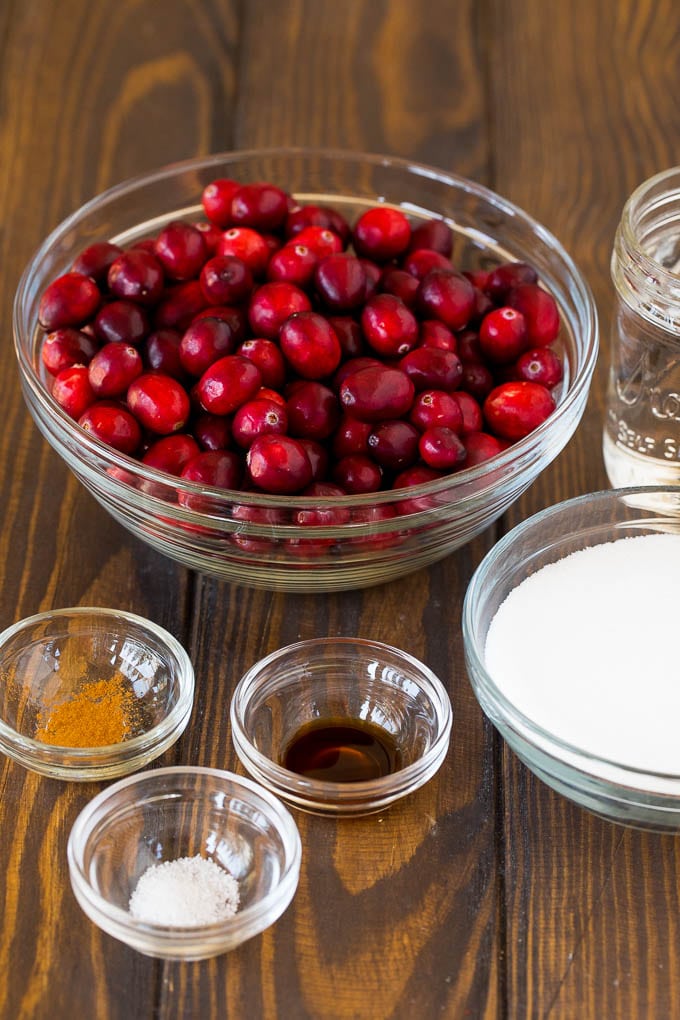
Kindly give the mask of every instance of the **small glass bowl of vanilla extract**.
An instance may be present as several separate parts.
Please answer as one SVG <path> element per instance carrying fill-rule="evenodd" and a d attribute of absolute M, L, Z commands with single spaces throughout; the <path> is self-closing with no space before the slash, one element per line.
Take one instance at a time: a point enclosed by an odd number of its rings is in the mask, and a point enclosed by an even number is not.
<path fill-rule="evenodd" d="M 452 706 L 444 686 L 430 668 L 406 652 L 383 643 L 356 638 L 332 637 L 295 643 L 275 651 L 252 666 L 240 680 L 231 703 L 232 736 L 239 759 L 252 776 L 291 805 L 310 812 L 338 816 L 362 815 L 379 811 L 423 785 L 438 771 L 448 751 L 452 722 Z"/>

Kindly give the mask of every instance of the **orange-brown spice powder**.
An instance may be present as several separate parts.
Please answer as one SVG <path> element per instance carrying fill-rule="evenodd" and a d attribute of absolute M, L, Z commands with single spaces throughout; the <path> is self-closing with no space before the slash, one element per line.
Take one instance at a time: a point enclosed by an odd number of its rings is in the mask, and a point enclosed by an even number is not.
<path fill-rule="evenodd" d="M 103 746 L 119 743 L 132 735 L 135 725 L 136 699 L 125 678 L 118 672 L 109 679 L 83 683 L 70 700 L 56 706 L 48 713 L 38 713 L 38 728 L 35 734 L 35 739 L 44 743 L 65 747 L 79 748 Z"/>

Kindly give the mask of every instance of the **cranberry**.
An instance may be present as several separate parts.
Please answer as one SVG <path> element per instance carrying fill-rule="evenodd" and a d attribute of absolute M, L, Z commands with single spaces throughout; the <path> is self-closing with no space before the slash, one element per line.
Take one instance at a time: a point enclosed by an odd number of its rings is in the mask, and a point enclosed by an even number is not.
<path fill-rule="evenodd" d="M 399 473 L 392 483 L 392 490 L 408 489 L 425 484 L 443 477 L 443 473 L 426 465 L 418 464 Z M 396 505 L 397 512 L 402 515 L 406 515 L 430 510 L 434 504 L 431 496 L 421 496 L 400 500 Z"/>
<path fill-rule="evenodd" d="M 353 238 L 354 247 L 358 254 L 369 258 L 377 262 L 386 262 L 398 257 L 408 249 L 411 238 L 411 228 L 408 218 L 400 210 L 387 206 L 377 206 L 365 211 L 359 218 L 354 227 Z"/>
<path fill-rule="evenodd" d="M 146 465 L 178 477 L 192 458 L 199 454 L 200 450 L 198 443 L 190 436 L 186 434 L 175 434 L 164 436 L 153 443 L 143 455 L 142 462 Z"/>
<path fill-rule="evenodd" d="M 463 466 L 467 468 L 475 466 L 486 461 L 502 452 L 507 446 L 496 437 L 482 431 L 475 431 L 465 435 L 464 440 L 466 455 Z"/>
<path fill-rule="evenodd" d="M 450 259 L 453 247 L 453 232 L 447 223 L 443 220 L 432 219 L 420 224 L 412 232 L 409 247 L 410 252 L 420 249 L 429 249 L 437 252 Z"/>
<path fill-rule="evenodd" d="M 560 320 L 558 308 L 555 300 L 551 295 L 536 284 L 526 283 L 513 288 L 508 295 L 507 302 L 510 306 L 522 313 L 526 322 L 528 346 L 535 347 L 547 346 L 557 338 L 560 328 Z"/>
<path fill-rule="evenodd" d="M 284 224 L 288 213 L 288 197 L 281 189 L 270 184 L 243 184 L 233 195 L 231 205 L 231 221 L 234 225 L 251 227 L 259 231 L 274 231 Z"/>
<path fill-rule="evenodd" d="M 459 433 L 464 436 L 469 433 L 474 432 L 480 432 L 483 428 L 483 419 L 482 410 L 477 400 L 470 394 L 462 389 L 451 394 L 452 398 L 458 403 L 462 413 L 462 427 Z"/>
<path fill-rule="evenodd" d="M 401 470 L 412 465 L 417 460 L 418 452 L 419 432 L 412 424 L 399 420 L 383 421 L 373 428 L 368 438 L 368 446 L 371 456 L 383 467 L 392 470 Z"/>
<path fill-rule="evenodd" d="M 75 260 L 72 267 L 73 271 L 92 278 L 99 285 L 106 284 L 109 267 L 122 252 L 120 247 L 108 241 L 96 242 L 81 251 Z"/>
<path fill-rule="evenodd" d="M 248 329 L 247 316 L 245 311 L 242 307 L 234 306 L 208 306 L 197 313 L 192 320 L 191 325 L 205 318 L 218 319 L 228 324 L 231 329 L 236 343 L 240 343 L 245 339 Z"/>
<path fill-rule="evenodd" d="M 333 230 L 317 226 L 309 226 L 301 230 L 296 237 L 296 243 L 307 247 L 320 259 L 342 251 L 343 243 L 340 237 Z"/>
<path fill-rule="evenodd" d="M 388 266 L 382 273 L 380 281 L 380 288 L 383 292 L 391 294 L 401 299 L 408 308 L 415 308 L 416 299 L 419 283 L 415 277 L 406 271 L 393 266 Z"/>
<path fill-rule="evenodd" d="M 181 281 L 191 280 L 198 275 L 208 255 L 203 236 L 195 227 L 190 224 L 177 220 L 166 225 L 157 237 L 155 247 L 156 255 L 166 274 L 171 279 Z"/>
<path fill-rule="evenodd" d="M 398 297 L 390 294 L 378 294 L 367 302 L 361 314 L 361 326 L 366 340 L 372 349 L 386 357 L 395 357 L 404 354 L 414 348 L 418 342 L 418 324 L 414 315 Z"/>
<path fill-rule="evenodd" d="M 458 433 L 462 430 L 463 420 L 461 408 L 452 395 L 441 390 L 432 389 L 421 392 L 414 401 L 409 417 L 411 422 L 421 431 L 425 431 L 435 426 L 444 426 Z"/>
<path fill-rule="evenodd" d="M 331 389 L 316 381 L 303 381 L 294 391 L 288 399 L 286 403 L 290 435 L 320 440 L 328 438 L 337 426 L 339 415 L 339 405 L 336 395 Z"/>
<path fill-rule="evenodd" d="M 485 419 L 491 431 L 499 437 L 514 441 L 526 436 L 546 420 L 556 407 L 555 402 L 548 389 L 540 384 L 532 382 L 518 381 L 503 383 L 492 390 L 484 401 L 483 410 Z"/>
<path fill-rule="evenodd" d="M 470 362 L 478 363 L 483 361 L 483 356 L 479 340 L 479 334 L 474 330 L 470 329 L 466 329 L 457 334 L 457 352 L 460 359 L 464 364 Z"/>
<path fill-rule="evenodd" d="M 63 369 L 78 364 L 88 364 L 98 348 L 91 336 L 72 328 L 62 328 L 47 334 L 44 339 L 41 354 L 41 359 L 45 367 L 50 374 L 55 376 Z"/>
<path fill-rule="evenodd" d="M 235 256 L 227 256 L 223 255 L 213 257 L 206 262 L 200 272 L 200 283 L 203 295 L 209 305 L 238 304 L 248 299 L 252 291 L 254 284 L 252 272 L 243 260 Z"/>
<path fill-rule="evenodd" d="M 130 410 L 143 427 L 156 434 L 167 434 L 182 430 L 188 420 L 190 408 L 189 398 L 184 388 L 176 379 L 158 372 L 147 372 L 134 379 L 127 392 L 127 403 Z"/>
<path fill-rule="evenodd" d="M 414 384 L 416 391 L 431 389 L 453 390 L 457 388 L 462 378 L 463 372 L 463 367 L 458 356 L 450 351 L 436 348 L 420 347 L 406 354 L 399 362 L 399 368 L 407 374 Z"/>
<path fill-rule="evenodd" d="M 231 222 L 231 211 L 232 199 L 241 186 L 238 182 L 223 178 L 214 180 L 205 187 L 202 194 L 202 202 L 204 210 L 208 219 L 219 227 L 226 228 Z"/>
<path fill-rule="evenodd" d="M 497 364 L 506 364 L 515 360 L 527 347 L 527 331 L 526 324 L 523 314 L 510 307 L 504 306 L 490 311 L 484 318 L 481 324 L 479 332 L 479 346 L 484 356 L 490 361 Z"/>
<path fill-rule="evenodd" d="M 488 270 L 476 269 L 474 270 L 467 270 L 463 271 L 463 275 L 472 283 L 475 288 L 480 290 L 485 291 L 487 286 L 488 280 L 491 274 Z"/>
<path fill-rule="evenodd" d="M 220 358 L 235 352 L 237 344 L 232 329 L 225 321 L 216 318 L 206 317 L 192 323 L 182 336 L 179 348 L 179 356 L 182 367 L 188 374 L 198 377 Z"/>
<path fill-rule="evenodd" d="M 243 471 L 241 459 L 237 454 L 227 450 L 199 451 L 186 465 L 180 474 L 183 480 L 224 490 L 238 490 L 241 486 Z M 179 500 L 181 504 L 197 512 L 209 513 L 214 508 L 214 502 L 209 496 L 190 493 L 180 493 Z"/>
<path fill-rule="evenodd" d="M 110 266 L 107 277 L 109 290 L 118 298 L 130 300 L 146 305 L 153 305 L 157 303 L 163 290 L 165 281 L 162 267 L 155 257 L 141 250 L 130 250 L 119 255 Z"/>
<path fill-rule="evenodd" d="M 513 367 L 513 377 L 518 380 L 532 381 L 541 384 L 550 389 L 559 383 L 563 377 L 563 369 L 561 360 L 555 352 L 549 347 L 538 347 L 523 353 Z"/>
<path fill-rule="evenodd" d="M 401 417 L 409 411 L 413 402 L 415 390 L 413 384 L 406 374 L 398 369 L 381 365 L 362 369 L 345 378 L 340 387 L 340 401 L 345 411 L 364 421 L 371 422 Z"/>
<path fill-rule="evenodd" d="M 468 361 L 470 362 L 463 362 L 463 373 L 460 387 L 469 393 L 478 400 L 483 400 L 490 392 L 494 386 L 494 378 L 490 370 L 481 362 Z"/>
<path fill-rule="evenodd" d="M 354 359 L 363 353 L 365 346 L 362 331 L 357 321 L 348 316 L 328 316 L 327 320 L 332 327 L 339 341 L 343 359 Z"/>
<path fill-rule="evenodd" d="M 329 463 L 329 458 L 327 449 L 323 444 L 313 439 L 302 437 L 298 437 L 298 441 L 303 448 L 309 460 L 312 470 L 312 475 L 313 483 L 325 479 L 328 473 Z"/>
<path fill-rule="evenodd" d="M 285 321 L 296 313 L 311 311 L 311 302 L 303 290 L 289 283 L 275 281 L 261 285 L 251 299 L 248 311 L 248 317 L 251 328 L 255 335 L 270 339 L 276 338 Z"/>
<path fill-rule="evenodd" d="M 360 260 L 366 275 L 366 283 L 364 297 L 365 302 L 369 300 L 378 293 L 383 271 L 379 265 L 371 260 L 365 258 Z"/>
<path fill-rule="evenodd" d="M 318 380 L 332 375 L 340 363 L 342 353 L 338 339 L 333 329 L 324 317 L 311 311 L 303 311 L 290 316 L 281 327 L 279 334 L 279 342 L 286 361 L 296 373 L 304 379 Z"/>
<path fill-rule="evenodd" d="M 193 319 L 207 306 L 199 280 L 190 280 L 179 284 L 166 291 L 155 311 L 155 328 L 170 328 L 177 329 L 181 332 L 188 328 Z M 213 315 L 212 310 L 209 314 Z"/>
<path fill-rule="evenodd" d="M 264 386 L 277 390 L 282 388 L 284 383 L 286 368 L 284 359 L 280 349 L 275 343 L 268 339 L 259 337 L 244 341 L 237 350 L 238 354 L 251 360 L 259 369 Z"/>
<path fill-rule="evenodd" d="M 182 336 L 178 331 L 169 329 L 161 329 L 150 334 L 144 343 L 143 356 L 145 368 L 161 372 L 181 381 L 185 380 L 185 372 L 181 363 L 179 351 Z"/>
<path fill-rule="evenodd" d="M 193 224 L 197 230 L 201 233 L 205 244 L 206 251 L 210 257 L 215 254 L 218 243 L 222 235 L 220 228 L 215 223 L 199 221 Z"/>
<path fill-rule="evenodd" d="M 216 414 L 229 414 L 253 397 L 261 385 L 262 379 L 258 368 L 252 361 L 239 355 L 228 355 L 218 360 L 208 368 L 199 381 L 197 388 L 200 403 L 204 410 Z"/>
<path fill-rule="evenodd" d="M 231 444 L 231 424 L 230 419 L 224 416 L 206 413 L 198 415 L 193 424 L 193 433 L 200 447 L 205 450 L 215 450 L 228 448 Z"/>
<path fill-rule="evenodd" d="M 266 271 L 270 256 L 270 250 L 266 242 L 259 233 L 248 227 L 233 227 L 223 234 L 217 246 L 217 255 L 237 257 L 247 265 L 254 277 L 262 277 Z"/>
<path fill-rule="evenodd" d="M 101 308 L 94 321 L 94 334 L 101 343 L 118 342 L 135 345 L 141 343 L 148 334 L 150 329 L 148 317 L 144 309 L 130 301 L 121 300 L 108 303 Z"/>
<path fill-rule="evenodd" d="M 314 281 L 317 292 L 326 308 L 334 312 L 352 311 L 360 306 L 364 299 L 366 284 L 366 272 L 360 260 L 354 256 L 341 252 L 322 259 L 318 264 L 315 272 Z"/>
<path fill-rule="evenodd" d="M 52 387 L 52 395 L 61 408 L 73 419 L 78 420 L 91 404 L 95 403 L 96 397 L 89 381 L 88 368 L 83 365 L 75 365 L 61 370 L 54 379 Z"/>
<path fill-rule="evenodd" d="M 300 492 L 308 486 L 312 479 L 312 469 L 304 448 L 296 439 L 286 436 L 264 435 L 255 440 L 248 451 L 246 461 L 250 480 L 256 487 L 269 493 L 285 495 Z"/>
<path fill-rule="evenodd" d="M 255 393 L 255 398 L 260 398 L 270 400 L 282 407 L 286 407 L 286 399 L 282 393 L 266 386 L 261 386 Z"/>
<path fill-rule="evenodd" d="M 353 454 L 344 457 L 337 461 L 333 469 L 333 480 L 349 494 L 358 494 L 376 492 L 381 488 L 382 480 L 382 471 L 380 467 L 371 457 L 360 454 Z"/>
<path fill-rule="evenodd" d="M 310 204 L 292 210 L 288 215 L 285 226 L 285 235 L 287 239 L 296 238 L 303 229 L 312 226 L 330 230 L 337 234 L 342 243 L 343 247 L 347 244 L 351 233 L 349 225 L 343 216 L 332 208 Z"/>
<path fill-rule="evenodd" d="M 332 451 L 335 458 L 339 459 L 351 454 L 369 454 L 369 448 L 368 441 L 374 426 L 368 422 L 362 422 L 348 415 L 344 415 L 341 419 L 333 434 L 332 441 Z"/>
<path fill-rule="evenodd" d="M 299 510 L 296 514 L 296 523 L 305 526 L 338 526 L 346 524 L 350 521 L 350 509 L 345 506 L 327 506 Z M 327 482 L 313 482 L 301 493 L 306 497 L 314 497 L 324 500 L 346 495 L 345 490 L 339 485 Z"/>
<path fill-rule="evenodd" d="M 318 258 L 306 245 L 289 243 L 280 248 L 271 258 L 267 267 L 267 280 L 289 283 L 304 289 L 312 283 L 315 270 L 318 264 Z"/>
<path fill-rule="evenodd" d="M 437 251 L 426 249 L 419 249 L 408 254 L 403 262 L 403 269 L 419 280 L 423 279 L 433 270 L 439 269 L 446 272 L 453 272 L 453 267 L 449 259 Z"/>
<path fill-rule="evenodd" d="M 482 290 L 473 285 L 474 297 L 474 307 L 471 319 L 474 323 L 481 321 L 486 314 L 494 308 L 493 303 Z"/>
<path fill-rule="evenodd" d="M 94 356 L 88 365 L 88 373 L 91 386 L 97 397 L 104 398 L 122 397 L 130 385 L 143 371 L 142 359 L 137 349 L 130 345 L 119 343 L 110 343 L 103 346 Z"/>
<path fill-rule="evenodd" d="M 288 424 L 288 418 L 286 410 L 277 403 L 266 399 L 255 398 L 248 401 L 237 410 L 232 420 L 232 434 L 236 443 L 243 448 L 248 448 L 257 437 L 266 434 L 273 434 L 282 435 L 286 433 Z"/>
<path fill-rule="evenodd" d="M 90 405 L 78 420 L 79 426 L 107 445 L 125 454 L 130 455 L 134 454 L 139 447 L 141 440 L 141 431 L 138 423 L 131 413 L 121 406 L 111 401 L 100 401 Z"/>
<path fill-rule="evenodd" d="M 500 265 L 490 272 L 482 284 L 482 288 L 491 299 L 497 304 L 504 303 L 511 289 L 525 283 L 535 284 L 538 278 L 535 270 L 524 262 L 509 262 Z"/>
<path fill-rule="evenodd" d="M 426 317 L 440 320 L 452 330 L 462 329 L 469 321 L 475 307 L 475 297 L 473 285 L 460 274 L 448 271 L 434 269 L 421 280 L 418 295 L 418 305 Z"/>
<path fill-rule="evenodd" d="M 458 351 L 458 340 L 455 334 L 443 323 L 437 320 L 426 319 L 420 322 L 419 342 L 422 347 L 436 348 L 457 353 Z"/>
<path fill-rule="evenodd" d="M 54 280 L 44 291 L 39 304 L 39 321 L 42 328 L 48 332 L 64 327 L 78 327 L 90 320 L 99 306 L 101 299 L 101 294 L 95 282 L 89 277 L 77 272 L 69 272 Z"/>
<path fill-rule="evenodd" d="M 466 448 L 456 432 L 449 428 L 442 426 L 435 426 L 428 429 L 421 435 L 418 446 L 421 458 L 428 466 L 440 470 L 450 471 L 463 463 L 466 457 Z"/>
<path fill-rule="evenodd" d="M 373 367 L 382 367 L 383 363 L 376 357 L 364 355 L 366 356 L 353 357 L 341 363 L 332 380 L 332 387 L 338 393 L 343 382 L 350 375 L 364 368 Z"/>

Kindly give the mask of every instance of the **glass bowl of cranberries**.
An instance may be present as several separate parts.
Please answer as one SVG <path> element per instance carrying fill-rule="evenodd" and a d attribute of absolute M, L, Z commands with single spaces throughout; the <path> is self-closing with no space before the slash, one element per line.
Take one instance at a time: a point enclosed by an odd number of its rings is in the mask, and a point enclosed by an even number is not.
<path fill-rule="evenodd" d="M 15 343 L 25 400 L 41 432 L 98 501 L 124 526 L 165 554 L 193 568 L 242 584 L 293 591 L 331 591 L 380 584 L 441 559 L 492 523 L 561 451 L 582 417 L 597 354 L 597 314 L 588 286 L 558 240 L 526 214 L 484 187 L 443 171 L 388 157 L 329 151 L 272 150 L 229 153 L 187 161 L 126 182 L 93 199 L 55 229 L 35 255 L 19 283 L 14 312 Z"/>

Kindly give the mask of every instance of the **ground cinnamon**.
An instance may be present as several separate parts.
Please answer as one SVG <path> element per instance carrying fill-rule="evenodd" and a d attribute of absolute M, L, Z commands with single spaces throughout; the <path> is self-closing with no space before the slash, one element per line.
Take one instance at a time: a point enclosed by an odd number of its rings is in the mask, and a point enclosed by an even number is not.
<path fill-rule="evenodd" d="M 39 727 L 35 734 L 35 739 L 44 743 L 65 747 L 94 747 L 115 744 L 127 739 L 133 733 L 135 721 L 136 699 L 126 679 L 119 672 L 109 679 L 82 683 L 71 699 L 56 706 L 47 713 L 43 712 L 38 714 Z"/>

